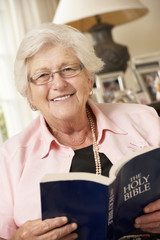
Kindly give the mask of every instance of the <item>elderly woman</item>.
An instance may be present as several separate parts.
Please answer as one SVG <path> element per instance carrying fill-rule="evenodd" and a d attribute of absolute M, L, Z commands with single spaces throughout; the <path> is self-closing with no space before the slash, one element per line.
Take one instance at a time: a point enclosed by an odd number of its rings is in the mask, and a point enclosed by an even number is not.
<path fill-rule="evenodd" d="M 159 118 L 154 109 L 145 106 L 133 104 L 95 104 L 87 99 L 92 92 L 94 78 L 94 74 L 103 68 L 103 63 L 100 59 L 96 57 L 92 46 L 84 35 L 75 29 L 64 25 L 45 24 L 28 33 L 20 45 L 15 64 L 15 77 L 18 90 L 27 99 L 34 110 L 39 110 L 40 114 L 29 126 L 20 133 L 3 144 L 0 149 L 0 187 L 1 191 L 0 204 L 0 239 L 25 240 L 35 240 L 42 239 L 49 240 L 53 239 L 70 240 L 78 237 L 75 231 L 78 227 L 76 223 L 67 224 L 68 221 L 66 217 L 59 217 L 42 221 L 41 218 L 41 207 L 40 200 L 39 183 L 42 177 L 48 172 L 58 173 L 75 171 L 96 173 L 107 176 L 111 165 L 118 161 L 123 156 L 137 150 L 151 145 L 156 146 L 160 146 L 160 125 Z M 151 233 L 160 233 L 160 200 L 148 205 L 144 210 L 144 215 L 135 220 L 135 227 Z"/>

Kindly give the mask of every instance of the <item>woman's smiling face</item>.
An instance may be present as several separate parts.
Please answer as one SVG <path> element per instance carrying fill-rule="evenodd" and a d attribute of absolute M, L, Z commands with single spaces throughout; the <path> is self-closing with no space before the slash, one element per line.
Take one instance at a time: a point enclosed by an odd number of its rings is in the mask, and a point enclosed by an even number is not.
<path fill-rule="evenodd" d="M 31 104 L 37 108 L 42 114 L 48 123 L 55 120 L 70 120 L 84 111 L 88 97 L 89 93 L 92 89 L 93 84 L 93 80 L 90 79 L 87 74 L 84 67 L 81 72 L 77 76 L 66 78 L 61 77 L 59 73 L 55 73 L 51 82 L 43 85 L 37 85 L 33 83 L 29 82 L 29 96 L 28 98 Z M 29 77 L 31 77 L 35 74 L 39 72 L 50 71 L 54 72 L 59 70 L 70 64 L 78 63 L 81 64 L 79 59 L 75 56 L 74 51 L 70 49 L 62 48 L 61 46 L 45 45 L 32 57 L 28 61 L 28 67 Z"/>

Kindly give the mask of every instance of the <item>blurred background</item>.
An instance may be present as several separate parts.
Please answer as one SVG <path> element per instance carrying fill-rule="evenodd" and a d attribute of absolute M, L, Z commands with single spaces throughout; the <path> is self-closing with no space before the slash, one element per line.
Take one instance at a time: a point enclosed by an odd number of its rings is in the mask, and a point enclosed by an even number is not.
<path fill-rule="evenodd" d="M 155 104 L 156 108 L 159 109 L 159 94 L 157 86 L 160 84 L 160 22 L 159 18 L 160 6 L 160 0 L 140 0 L 144 8 L 143 14 L 133 20 L 127 22 L 117 24 L 113 24 L 110 29 L 112 40 L 122 46 L 122 51 L 124 46 L 128 51 L 128 55 L 126 69 L 120 67 L 119 69 L 107 69 L 96 77 L 94 92 L 94 101 L 101 102 L 130 102 L 146 104 L 150 105 Z M 10 137 L 16 134 L 29 124 L 39 113 L 31 111 L 26 99 L 20 96 L 17 92 L 14 85 L 14 77 L 13 73 L 15 56 L 19 45 L 26 32 L 44 22 L 61 21 L 63 15 L 57 16 L 57 20 L 54 20 L 59 0 L 0 0 L 0 89 L 0 144 Z M 73 6 L 75 0 L 64 0 L 67 7 L 62 6 L 66 13 L 70 12 L 70 16 L 75 12 L 74 8 L 79 6 Z M 83 32 L 95 45 L 93 33 L 87 30 Z M 83 12 L 89 7 L 84 0 L 83 7 Z M 66 23 L 74 22 L 74 13 L 73 19 L 69 20 L 62 19 Z M 120 5 L 116 5 L 116 1 L 112 0 L 119 9 L 121 8 L 120 4 L 121 0 L 118 0 Z M 112 85 L 112 98 L 107 96 L 111 96 L 109 91 Z M 127 54 L 120 50 L 120 55 Z M 97 34 L 96 30 L 94 28 L 94 34 Z M 94 0 L 92 0 L 92 4 L 94 7 Z M 105 44 L 107 54 L 108 48 Z M 90 10 L 85 14 L 90 14 Z M 104 57 L 108 60 L 108 55 Z M 151 82 L 155 84 L 151 87 Z M 131 11 L 126 14 L 130 15 Z M 109 3 L 111 1 L 104 0 Z M 86 18 L 87 15 L 81 18 Z M 101 0 L 98 1 L 100 5 Z M 115 11 L 111 9 L 112 13 Z M 109 54 L 111 54 L 109 47 Z M 120 10 L 116 9 L 115 12 Z M 95 13 L 91 13 L 93 16 Z"/>

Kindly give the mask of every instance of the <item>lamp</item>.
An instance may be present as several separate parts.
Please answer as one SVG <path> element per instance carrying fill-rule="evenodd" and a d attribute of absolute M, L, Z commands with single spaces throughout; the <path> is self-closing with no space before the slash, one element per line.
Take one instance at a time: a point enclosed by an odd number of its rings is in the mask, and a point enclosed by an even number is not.
<path fill-rule="evenodd" d="M 125 71 L 127 67 L 127 63 L 130 57 L 128 51 L 127 47 L 116 43 L 113 41 L 111 31 L 113 27 L 122 24 L 132 21 L 145 15 L 148 11 L 146 7 L 138 0 L 60 0 L 59 4 L 54 17 L 53 22 L 59 24 L 67 24 L 72 26 L 78 29 L 82 32 L 90 32 L 93 37 L 93 42 L 96 54 L 105 62 L 105 66 L 103 72 Z"/>

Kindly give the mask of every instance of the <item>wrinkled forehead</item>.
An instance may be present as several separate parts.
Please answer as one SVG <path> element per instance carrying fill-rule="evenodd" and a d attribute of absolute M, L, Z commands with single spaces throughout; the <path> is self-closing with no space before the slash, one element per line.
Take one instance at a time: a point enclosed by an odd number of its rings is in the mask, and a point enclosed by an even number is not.
<path fill-rule="evenodd" d="M 48 45 L 44 45 L 39 51 L 35 53 L 32 57 L 28 58 L 27 63 L 28 74 L 31 75 L 38 71 L 51 70 L 56 70 L 61 68 L 67 65 L 75 63 L 79 63 L 80 61 L 73 50 L 74 49 L 61 47 L 60 45 L 46 44 Z"/>

